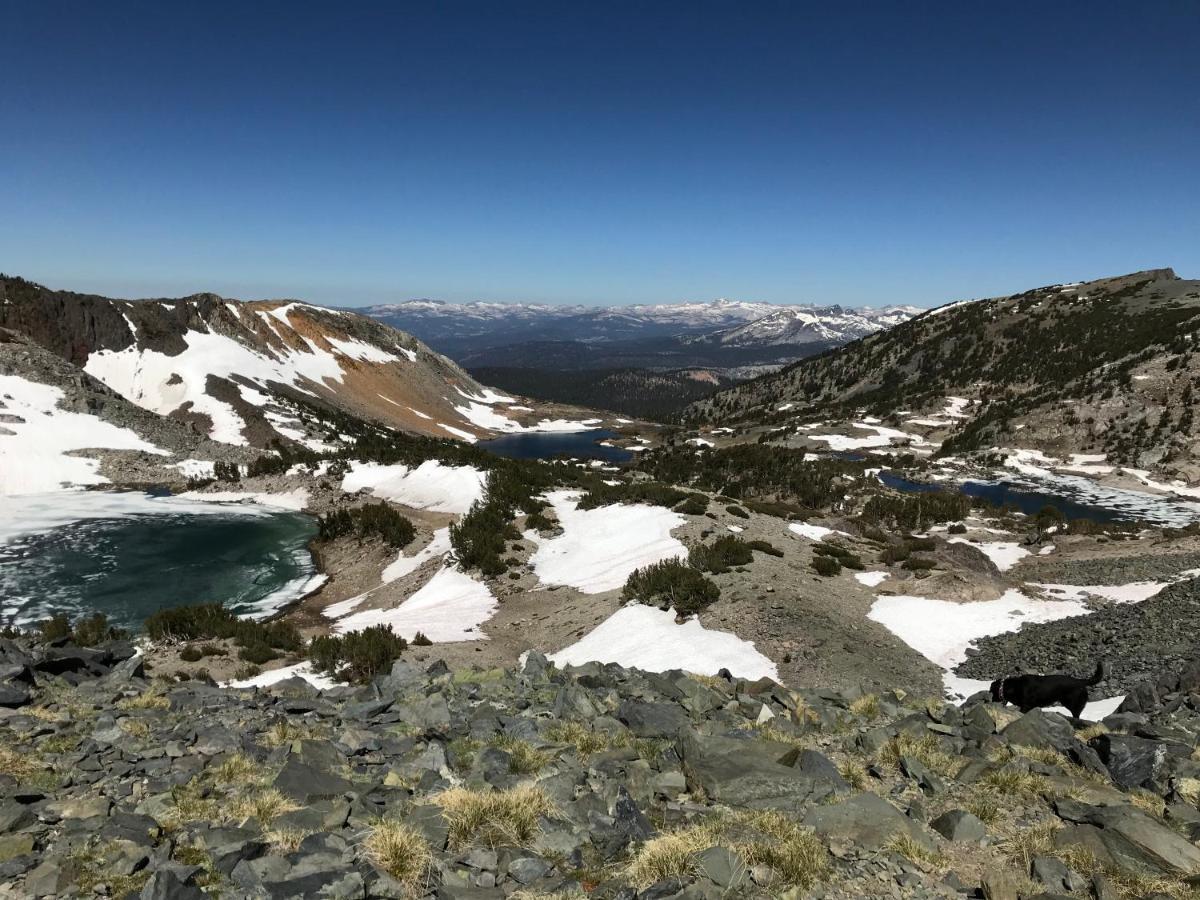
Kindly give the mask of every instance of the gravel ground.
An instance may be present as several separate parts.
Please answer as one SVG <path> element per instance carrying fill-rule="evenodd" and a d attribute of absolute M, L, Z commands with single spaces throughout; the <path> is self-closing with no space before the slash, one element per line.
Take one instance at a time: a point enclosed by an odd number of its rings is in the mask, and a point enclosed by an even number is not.
<path fill-rule="evenodd" d="M 1138 604 L 1114 605 L 1091 614 L 1042 624 L 1027 624 L 1018 632 L 981 639 L 969 659 L 956 670 L 957 674 L 973 678 L 990 679 L 1019 672 L 1040 673 L 1063 671 L 1081 675 L 1090 674 L 1099 658 L 1105 661 L 1109 676 L 1093 691 L 1096 696 L 1109 696 L 1128 691 L 1134 683 L 1180 668 L 1196 651 L 1196 635 L 1200 630 L 1200 578 L 1168 586 L 1157 596 Z"/>
<path fill-rule="evenodd" d="M 1036 579 L 1043 582 L 1080 585 L 1118 585 L 1141 581 L 1159 581 L 1171 579 L 1186 570 L 1200 568 L 1200 553 L 1190 552 L 1158 555 L 1145 554 L 1073 560 L 1041 562 L 1036 570 Z"/>

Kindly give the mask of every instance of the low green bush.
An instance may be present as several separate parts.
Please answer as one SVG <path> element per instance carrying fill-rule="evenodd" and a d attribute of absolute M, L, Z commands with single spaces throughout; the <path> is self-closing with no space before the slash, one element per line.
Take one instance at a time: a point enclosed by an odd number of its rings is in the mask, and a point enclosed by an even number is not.
<path fill-rule="evenodd" d="M 390 625 L 379 625 L 341 635 L 319 636 L 313 639 L 309 648 L 309 658 L 315 670 L 340 678 L 360 683 L 367 683 L 376 675 L 390 669 L 392 664 L 407 647 L 407 641 L 394 633 Z"/>
<path fill-rule="evenodd" d="M 968 531 L 964 523 L 953 523 L 948 528 L 948 534 L 959 535 L 964 534 Z"/>
<path fill-rule="evenodd" d="M 179 657 L 183 662 L 196 662 L 204 657 L 199 648 L 189 645 L 180 650 Z"/>
<path fill-rule="evenodd" d="M 669 559 L 634 571 L 628 578 L 622 590 L 622 602 L 636 601 L 665 608 L 673 607 L 679 615 L 689 615 L 699 612 L 719 599 L 720 593 L 718 586 L 694 568 L 677 559 Z"/>
<path fill-rule="evenodd" d="M 409 520 L 383 500 L 373 504 L 350 508 L 341 508 L 318 518 L 318 536 L 323 540 L 331 540 L 341 536 L 354 535 L 361 541 L 370 537 L 379 537 L 392 547 L 402 548 L 414 539 L 417 531 Z"/>
<path fill-rule="evenodd" d="M 285 622 L 261 622 L 240 618 L 227 608 L 217 603 L 206 603 L 159 610 L 147 619 L 144 626 L 147 636 L 154 640 L 193 641 L 200 640 L 232 639 L 241 647 L 260 645 L 295 654 L 303 649 L 304 643 L 295 626 Z"/>
<path fill-rule="evenodd" d="M 828 577 L 838 575 L 841 571 L 842 565 L 836 556 L 816 555 L 813 559 L 811 565 L 813 569 L 817 574 Z"/>
<path fill-rule="evenodd" d="M 687 515 L 702 515 L 706 513 L 708 508 L 708 499 L 704 494 L 693 493 L 686 498 L 683 502 L 674 507 L 674 511 Z"/>
<path fill-rule="evenodd" d="M 730 535 L 718 538 L 711 544 L 693 546 L 689 552 L 688 561 L 696 569 L 717 574 L 728 572 L 732 567 L 749 564 L 753 559 L 752 549 L 746 542 L 735 536 Z"/>
<path fill-rule="evenodd" d="M 764 540 L 752 540 L 747 543 L 751 550 L 757 551 L 775 557 L 784 557 L 784 552 L 770 543 Z"/>
<path fill-rule="evenodd" d="M 936 560 L 926 557 L 909 556 L 902 564 L 902 568 L 911 571 L 919 571 L 934 569 L 936 565 Z"/>
<path fill-rule="evenodd" d="M 737 517 L 745 519 L 749 519 L 749 513 L 744 509 L 736 505 L 729 505 L 725 508 L 726 512 Z"/>
<path fill-rule="evenodd" d="M 59 613 L 39 623 L 38 628 L 42 638 L 47 641 L 68 639 L 78 646 L 89 647 L 113 640 L 128 638 L 128 631 L 110 625 L 105 614 L 98 612 L 73 624 L 65 614 Z"/>

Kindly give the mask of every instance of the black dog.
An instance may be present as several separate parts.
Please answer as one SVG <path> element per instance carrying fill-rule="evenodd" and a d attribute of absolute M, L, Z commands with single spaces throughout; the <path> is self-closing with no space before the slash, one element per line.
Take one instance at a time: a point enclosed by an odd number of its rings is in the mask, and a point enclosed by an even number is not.
<path fill-rule="evenodd" d="M 1099 683 L 1104 677 L 1104 668 L 1102 660 L 1089 680 L 1062 674 L 1046 675 L 1020 675 L 993 681 L 990 687 L 992 701 L 999 703 L 1012 703 L 1024 713 L 1036 708 L 1060 705 L 1069 710 L 1074 718 L 1078 719 L 1088 701 L 1088 687 Z"/>

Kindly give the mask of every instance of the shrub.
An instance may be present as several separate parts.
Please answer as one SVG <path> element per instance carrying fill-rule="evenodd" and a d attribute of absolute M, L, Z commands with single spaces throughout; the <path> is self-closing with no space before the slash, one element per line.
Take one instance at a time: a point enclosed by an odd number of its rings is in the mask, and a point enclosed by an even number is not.
<path fill-rule="evenodd" d="M 426 636 L 422 632 L 418 631 L 415 635 L 411 642 L 413 646 L 430 646 L 434 643 Z"/>
<path fill-rule="evenodd" d="M 179 654 L 179 658 L 185 662 L 197 662 L 204 656 L 199 649 L 190 645 L 183 648 Z"/>
<path fill-rule="evenodd" d="M 816 555 L 813 559 L 811 565 L 813 569 L 816 573 L 825 577 L 837 576 L 841 572 L 842 566 L 838 559 L 833 556 L 828 556 Z"/>
<path fill-rule="evenodd" d="M 256 665 L 245 665 L 237 668 L 234 673 L 233 679 L 237 681 L 244 681 L 258 676 L 261 672 L 261 668 Z"/>
<path fill-rule="evenodd" d="M 948 534 L 959 535 L 964 534 L 968 531 L 964 523 L 953 523 L 948 528 Z"/>
<path fill-rule="evenodd" d="M 764 540 L 752 540 L 747 543 L 751 550 L 757 551 L 771 556 L 780 558 L 784 556 L 784 552 L 768 542 Z"/>
<path fill-rule="evenodd" d="M 377 674 L 388 669 L 407 647 L 407 641 L 394 633 L 390 625 L 375 625 L 362 630 L 340 635 L 319 636 L 313 639 L 309 648 L 309 658 L 315 670 L 360 683 L 368 682 Z"/>
<path fill-rule="evenodd" d="M 736 505 L 729 505 L 724 509 L 730 514 L 740 518 L 747 519 L 749 518 L 749 513 L 744 509 Z"/>
<path fill-rule="evenodd" d="M 53 641 L 71 637 L 72 631 L 69 619 L 64 613 L 58 613 L 48 619 L 44 620 L 37 625 L 43 639 L 47 641 Z"/>
<path fill-rule="evenodd" d="M 927 557 L 919 557 L 913 556 L 905 560 L 902 564 L 903 569 L 911 571 L 923 571 L 933 569 L 936 565 L 936 561 Z"/>
<path fill-rule="evenodd" d="M 673 607 L 679 615 L 691 615 L 719 600 L 720 591 L 717 585 L 696 570 L 677 559 L 669 559 L 634 571 L 628 578 L 622 590 L 622 602 L 635 600 L 665 608 Z"/>
<path fill-rule="evenodd" d="M 89 647 L 112 640 L 122 639 L 128 636 L 128 631 L 109 625 L 107 617 L 104 613 L 97 612 L 90 616 L 80 620 L 73 625 L 65 614 L 59 613 L 39 623 L 38 628 L 43 639 L 49 641 L 68 639 L 77 645 L 83 647 Z"/>
<path fill-rule="evenodd" d="M 908 559 L 910 552 L 906 546 L 898 545 L 893 545 L 884 549 L 880 555 L 880 560 L 885 564 L 892 565 Z"/>
<path fill-rule="evenodd" d="M 218 461 L 214 462 L 213 472 L 215 479 L 220 481 L 237 482 L 241 480 L 240 468 L 238 464 L 233 462 Z"/>
<path fill-rule="evenodd" d="M 279 658 L 279 654 L 269 646 L 264 643 L 254 643 L 246 646 L 239 650 L 238 658 L 244 662 L 259 665 L 272 661 Z"/>
<path fill-rule="evenodd" d="M 324 541 L 347 535 L 356 535 L 360 541 L 370 537 L 379 537 L 390 546 L 400 548 L 411 542 L 417 532 L 409 520 L 383 500 L 376 503 L 352 508 L 341 508 L 318 518 L 318 535 Z"/>
<path fill-rule="evenodd" d="M 858 570 L 862 570 L 865 566 L 857 555 L 847 548 L 824 540 L 813 547 L 814 553 L 820 556 L 831 557 L 837 560 L 842 567 Z"/>
<path fill-rule="evenodd" d="M 177 607 L 157 611 L 146 620 L 144 627 L 147 634 L 152 640 L 190 641 L 199 640 L 232 639 L 241 647 L 262 645 L 290 653 L 299 652 L 303 647 L 303 641 L 295 626 L 285 622 L 260 622 L 240 618 L 228 609 L 217 603 L 208 603 Z"/>
<path fill-rule="evenodd" d="M 676 512 L 688 515 L 702 515 L 706 513 L 708 508 L 708 499 L 704 494 L 694 493 L 688 496 L 685 500 L 674 508 Z"/>
<path fill-rule="evenodd" d="M 935 550 L 937 545 L 936 541 L 932 538 L 927 537 L 921 538 L 922 537 L 907 536 L 905 539 L 905 545 L 909 552 L 930 552 Z"/>
<path fill-rule="evenodd" d="M 692 547 L 688 556 L 689 563 L 697 569 L 717 574 L 728 572 L 731 567 L 749 564 L 752 560 L 752 551 L 750 546 L 740 538 L 731 535 L 718 538 L 711 544 L 706 545 L 702 544 Z"/>

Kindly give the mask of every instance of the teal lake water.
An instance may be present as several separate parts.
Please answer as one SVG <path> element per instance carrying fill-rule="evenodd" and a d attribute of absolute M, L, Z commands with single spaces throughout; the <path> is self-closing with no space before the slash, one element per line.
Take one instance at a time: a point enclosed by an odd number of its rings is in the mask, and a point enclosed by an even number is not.
<path fill-rule="evenodd" d="M 113 623 L 136 631 L 148 615 L 159 609 L 201 602 L 221 602 L 242 615 L 265 616 L 310 590 L 317 574 L 306 545 L 316 533 L 316 521 L 304 514 L 237 504 L 212 504 L 133 493 L 85 492 L 29 498 L 0 498 L 0 613 L 6 623 L 28 625 L 61 611 L 74 618 L 101 610 Z"/>

